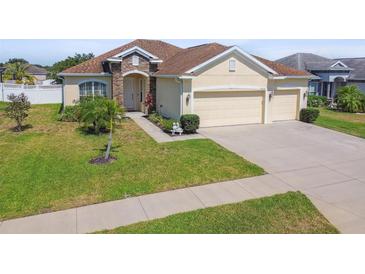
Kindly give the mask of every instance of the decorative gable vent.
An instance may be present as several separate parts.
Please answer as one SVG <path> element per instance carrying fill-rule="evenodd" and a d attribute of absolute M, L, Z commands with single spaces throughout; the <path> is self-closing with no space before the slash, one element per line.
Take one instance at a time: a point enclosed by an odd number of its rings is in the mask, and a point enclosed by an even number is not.
<path fill-rule="evenodd" d="M 236 70 L 236 60 L 232 59 L 230 60 L 229 61 L 229 72 L 235 72 Z"/>
<path fill-rule="evenodd" d="M 137 66 L 139 65 L 139 57 L 137 55 L 133 55 L 132 58 L 132 65 Z"/>

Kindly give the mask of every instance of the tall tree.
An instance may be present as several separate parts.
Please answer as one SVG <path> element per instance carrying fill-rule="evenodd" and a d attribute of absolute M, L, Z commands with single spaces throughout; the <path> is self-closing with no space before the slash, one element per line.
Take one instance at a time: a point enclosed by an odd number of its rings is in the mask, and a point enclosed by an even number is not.
<path fill-rule="evenodd" d="M 30 63 L 26 60 L 22 58 L 11 58 L 5 63 L 8 64 L 12 64 L 17 63 L 28 64 Z"/>
<path fill-rule="evenodd" d="M 95 57 L 93 53 L 83 54 L 76 53 L 74 56 L 69 56 L 65 59 L 58 62 L 57 62 L 51 66 L 50 71 L 50 78 L 52 79 L 56 79 L 56 80 L 59 84 L 61 81 L 57 74 L 61 72 L 66 69 L 79 64 Z"/>

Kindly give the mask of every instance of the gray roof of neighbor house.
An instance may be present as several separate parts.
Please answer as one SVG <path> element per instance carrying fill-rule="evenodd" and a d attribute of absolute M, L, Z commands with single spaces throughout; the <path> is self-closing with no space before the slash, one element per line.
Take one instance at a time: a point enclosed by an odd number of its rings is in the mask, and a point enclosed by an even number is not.
<path fill-rule="evenodd" d="M 49 72 L 45 69 L 34 65 L 29 65 L 26 69 L 26 70 L 29 74 L 38 75 L 47 75 L 48 73 Z"/>
<path fill-rule="evenodd" d="M 350 74 L 350 75 L 349 79 L 354 80 L 365 80 L 365 57 L 360 57 L 362 58 L 339 58 L 334 60 L 339 61 L 341 61 L 342 62 L 353 69 Z"/>
<path fill-rule="evenodd" d="M 275 61 L 299 70 L 318 71 L 325 71 L 332 70 L 330 71 L 343 70 L 351 70 L 351 66 L 347 64 L 348 68 L 343 67 L 339 65 L 340 66 L 333 66 L 338 60 L 331 59 L 310 53 L 298 53 L 284 57 Z"/>

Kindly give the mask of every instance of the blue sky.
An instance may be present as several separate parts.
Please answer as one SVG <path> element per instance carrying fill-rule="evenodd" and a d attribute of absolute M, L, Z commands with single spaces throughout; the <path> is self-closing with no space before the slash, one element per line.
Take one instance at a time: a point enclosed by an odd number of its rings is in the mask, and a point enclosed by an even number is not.
<path fill-rule="evenodd" d="M 331 58 L 340 57 L 365 57 L 365 40 L 308 40 L 289 40 L 285 39 L 267 40 L 262 39 L 240 40 L 227 40 L 207 39 L 203 40 L 189 39 L 174 39 L 172 40 L 163 40 L 181 47 L 187 47 L 209 42 L 213 41 L 228 45 L 237 45 L 249 53 L 254 54 L 273 60 L 298 52 L 310 52 Z M 112 49 L 132 40 L 96 40 L 70 40 L 43 40 L 39 39 L 29 40 L 14 40 L 0 39 L 0 62 L 4 62 L 11 58 L 23 58 L 32 63 L 44 65 L 50 65 L 57 61 L 62 59 L 75 53 L 87 53 L 92 52 L 97 55 Z"/>

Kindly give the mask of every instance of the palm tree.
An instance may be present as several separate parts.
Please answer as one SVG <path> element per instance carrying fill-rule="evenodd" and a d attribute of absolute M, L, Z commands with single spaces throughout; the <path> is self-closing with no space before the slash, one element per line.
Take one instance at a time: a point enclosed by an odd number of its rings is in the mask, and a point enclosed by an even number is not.
<path fill-rule="evenodd" d="M 342 111 L 354 113 L 355 112 L 363 111 L 364 105 L 364 96 L 357 86 L 351 85 L 349 86 L 342 87 L 336 96 L 337 105 Z"/>
<path fill-rule="evenodd" d="M 36 80 L 36 79 L 33 75 L 29 74 L 26 70 L 29 66 L 29 64 L 18 62 L 14 62 L 16 63 L 10 63 L 6 65 L 6 69 L 4 75 L 4 80 L 15 80 L 17 84 L 35 84 Z"/>

